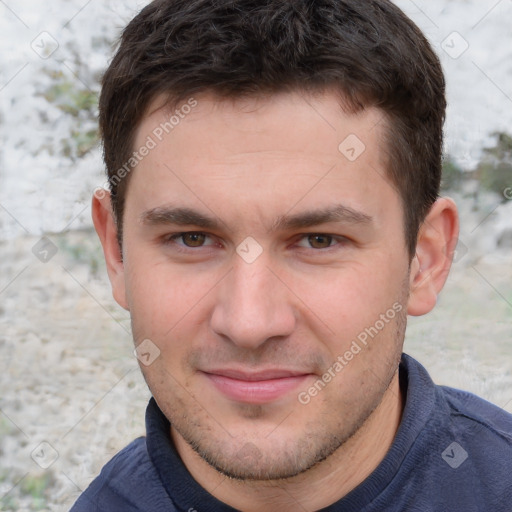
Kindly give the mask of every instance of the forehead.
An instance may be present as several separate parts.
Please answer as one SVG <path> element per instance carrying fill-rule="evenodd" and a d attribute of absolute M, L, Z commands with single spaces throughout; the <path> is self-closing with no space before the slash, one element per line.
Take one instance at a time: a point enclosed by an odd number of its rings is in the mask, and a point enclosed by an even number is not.
<path fill-rule="evenodd" d="M 290 209 L 299 200 L 305 207 L 319 200 L 333 202 L 345 198 L 351 207 L 359 209 L 365 199 L 376 204 L 375 197 L 381 195 L 384 202 L 396 192 L 390 184 L 385 171 L 385 151 L 382 146 L 386 125 L 384 115 L 377 108 L 370 108 L 355 114 L 345 112 L 337 95 L 330 93 L 311 95 L 296 93 L 283 93 L 269 96 L 238 99 L 221 99 L 208 93 L 185 99 L 171 106 L 163 106 L 163 98 L 157 98 L 148 110 L 136 133 L 135 149 L 150 145 L 151 149 L 137 165 L 127 194 L 138 196 L 141 208 L 152 208 L 177 200 L 198 203 L 204 202 L 248 208 L 254 203 L 271 202 L 277 216 L 279 206 Z"/>
<path fill-rule="evenodd" d="M 363 138 L 367 130 L 372 131 L 376 141 L 380 141 L 383 131 L 387 126 L 387 118 L 384 112 L 374 107 L 361 108 L 356 112 L 338 92 L 329 90 L 312 93 L 297 91 L 242 97 L 220 97 L 214 93 L 206 92 L 169 102 L 167 97 L 160 95 L 151 102 L 136 132 L 136 139 L 140 142 L 142 138 L 151 132 L 159 141 L 163 138 L 170 141 L 169 133 L 174 132 L 175 136 L 184 131 L 194 123 L 194 131 L 201 125 L 222 126 L 226 129 L 214 135 L 220 140 L 224 136 L 232 136 L 234 130 L 241 135 L 247 132 L 262 134 L 269 133 L 273 146 L 281 146 L 287 142 L 293 141 L 299 144 L 305 138 L 318 142 L 315 135 L 330 133 L 329 142 L 338 142 L 349 133 L 359 134 Z M 280 135 L 278 140 L 271 131 L 280 126 L 287 126 L 288 130 Z M 290 131 L 290 124 L 302 121 L 299 125 L 295 124 L 294 129 Z M 260 145 L 262 141 L 258 140 L 256 144 Z"/>

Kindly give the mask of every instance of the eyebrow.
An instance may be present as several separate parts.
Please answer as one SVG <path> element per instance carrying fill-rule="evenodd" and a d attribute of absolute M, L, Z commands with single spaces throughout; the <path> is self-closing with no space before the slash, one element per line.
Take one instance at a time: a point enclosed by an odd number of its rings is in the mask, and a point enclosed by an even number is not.
<path fill-rule="evenodd" d="M 356 210 L 350 207 L 339 204 L 325 208 L 302 212 L 297 214 L 280 216 L 273 224 L 271 231 L 306 228 L 322 224 L 335 222 L 347 224 L 371 224 L 373 220 L 371 216 L 361 211 Z"/>
<path fill-rule="evenodd" d="M 195 225 L 207 229 L 219 229 L 221 222 L 215 218 L 201 213 L 190 208 L 166 206 L 167 207 L 158 207 L 145 211 L 141 216 L 141 222 L 146 225 L 157 225 L 172 224 L 184 226 L 187 225 Z"/>
<path fill-rule="evenodd" d="M 322 224 L 334 222 L 348 224 L 370 224 L 374 221 L 370 215 L 347 206 L 339 204 L 325 208 L 307 211 L 291 215 L 284 215 L 277 218 L 272 225 L 270 232 L 311 227 Z M 146 211 L 140 216 L 142 224 L 152 226 L 171 224 L 182 226 L 193 225 L 202 229 L 219 230 L 224 223 L 217 218 L 202 213 L 191 208 L 181 207 L 164 206 L 154 208 Z"/>

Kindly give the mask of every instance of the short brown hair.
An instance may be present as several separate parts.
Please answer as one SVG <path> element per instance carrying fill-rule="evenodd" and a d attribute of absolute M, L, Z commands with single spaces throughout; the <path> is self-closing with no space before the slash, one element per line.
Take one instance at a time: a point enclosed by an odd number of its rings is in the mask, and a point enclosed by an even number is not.
<path fill-rule="evenodd" d="M 100 126 L 114 214 L 117 221 L 119 242 L 122 242 L 122 222 L 126 189 L 130 173 L 118 173 L 132 156 L 135 133 L 150 103 L 158 95 L 165 94 L 174 105 L 193 95 L 208 91 L 224 97 L 270 94 L 288 90 L 315 92 L 333 88 L 340 93 L 347 111 L 356 112 L 371 106 L 381 109 L 387 122 L 386 141 L 388 178 L 400 193 L 404 209 L 405 238 L 410 255 L 414 254 L 419 226 L 438 196 L 441 176 L 443 128 L 446 107 L 444 78 L 439 60 L 421 31 L 398 7 L 387 0 L 155 0 L 143 9 L 123 31 L 118 49 L 103 78 L 100 100 Z"/>

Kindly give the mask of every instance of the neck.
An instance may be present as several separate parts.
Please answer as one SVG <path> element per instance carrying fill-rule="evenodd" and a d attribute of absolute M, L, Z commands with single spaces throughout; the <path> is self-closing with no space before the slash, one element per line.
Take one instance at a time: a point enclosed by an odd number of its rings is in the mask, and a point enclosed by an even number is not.
<path fill-rule="evenodd" d="M 171 434 L 179 454 L 190 473 L 198 483 L 216 498 L 232 507 L 245 512 L 254 512 L 262 510 L 281 512 L 292 512 L 300 508 L 304 510 L 318 510 L 334 503 L 346 495 L 366 479 L 376 468 L 383 459 L 392 444 L 401 420 L 403 402 L 397 372 L 379 405 L 373 412 L 358 432 L 329 457 L 309 470 L 291 479 L 275 481 L 238 481 L 227 478 L 209 465 L 191 448 L 175 430 L 171 428 Z"/>

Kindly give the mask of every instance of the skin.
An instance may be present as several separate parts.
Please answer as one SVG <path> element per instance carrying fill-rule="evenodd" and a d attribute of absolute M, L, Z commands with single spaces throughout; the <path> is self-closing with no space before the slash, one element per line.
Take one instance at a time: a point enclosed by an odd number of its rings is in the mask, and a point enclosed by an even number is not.
<path fill-rule="evenodd" d="M 171 422 L 171 436 L 182 459 L 195 480 L 216 497 L 241 511 L 318 509 L 337 501 L 364 480 L 384 458 L 400 423 L 403 401 L 398 383 L 398 365 L 403 344 L 407 314 L 423 315 L 432 309 L 447 277 L 458 232 L 457 210 L 451 199 L 438 199 L 419 231 L 417 251 L 412 260 L 407 251 L 403 227 L 403 210 L 399 194 L 386 177 L 382 113 L 372 107 L 356 115 L 344 113 L 334 92 L 306 96 L 295 93 L 233 101 L 205 94 L 196 97 L 198 105 L 135 167 L 128 187 L 124 219 L 123 252 L 121 256 L 108 196 L 93 199 L 93 218 L 103 246 L 114 298 L 131 313 L 135 344 L 149 338 L 161 351 L 152 365 L 140 367 L 159 406 Z M 274 400 L 254 404 L 225 397 L 206 374 L 222 367 L 247 371 L 286 369 L 303 374 L 299 384 Z M 298 394 L 309 389 L 361 333 L 395 305 L 403 309 L 306 404 L 299 403 Z M 168 114 L 157 97 L 138 129 L 135 146 L 140 147 Z M 186 208 L 213 219 L 218 225 L 205 227 L 200 218 L 182 226 L 167 212 L 172 208 Z M 349 134 L 356 134 L 367 149 L 352 163 L 337 148 Z M 298 219 L 288 224 L 282 219 L 341 205 L 346 209 L 338 219 Z M 247 262 L 235 250 L 248 236 L 257 241 L 262 252 L 252 263 Z M 178 237 L 183 232 L 201 233 Z"/>

